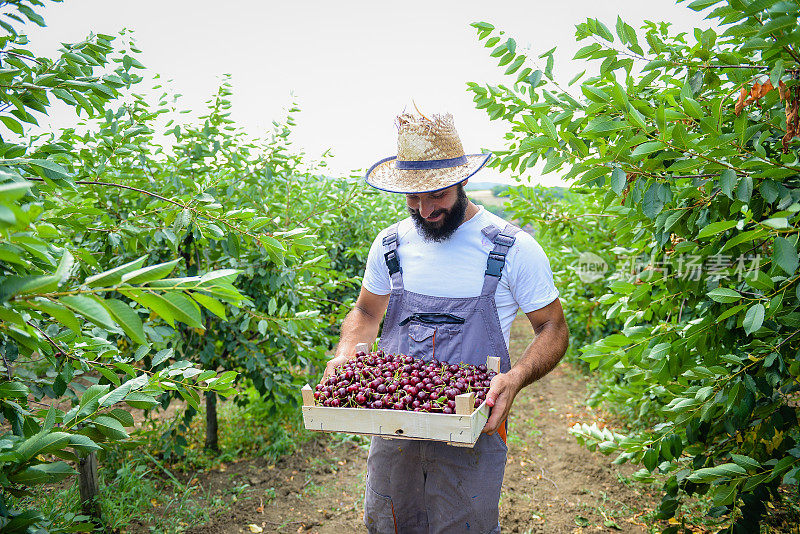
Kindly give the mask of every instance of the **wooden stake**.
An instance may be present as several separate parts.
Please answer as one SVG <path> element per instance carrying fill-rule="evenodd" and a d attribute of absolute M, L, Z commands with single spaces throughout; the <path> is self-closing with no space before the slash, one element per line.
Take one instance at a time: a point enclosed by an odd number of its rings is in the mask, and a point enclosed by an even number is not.
<path fill-rule="evenodd" d="M 82 511 L 93 519 L 99 521 L 101 520 L 101 509 L 99 501 L 99 490 L 97 468 L 97 458 L 95 452 L 91 452 L 86 457 L 80 458 L 78 465 L 79 477 L 79 488 Z"/>
<path fill-rule="evenodd" d="M 362 351 L 366 353 L 370 352 L 368 343 L 357 343 L 355 347 L 355 352 L 359 352 Z"/>
<path fill-rule="evenodd" d="M 489 357 L 491 356 L 487 357 L 487 368 L 498 373 L 500 372 L 500 358 L 498 357 Z"/>
<path fill-rule="evenodd" d="M 217 394 L 213 391 L 208 391 L 205 393 L 206 415 L 206 424 L 207 422 L 205 442 L 204 445 L 206 449 L 216 452 L 219 452 L 218 437 Z"/>

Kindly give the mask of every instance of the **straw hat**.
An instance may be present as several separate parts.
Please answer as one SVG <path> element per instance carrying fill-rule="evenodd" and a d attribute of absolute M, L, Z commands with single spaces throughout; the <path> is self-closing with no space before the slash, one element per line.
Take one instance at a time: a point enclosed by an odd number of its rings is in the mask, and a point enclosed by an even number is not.
<path fill-rule="evenodd" d="M 415 193 L 432 192 L 447 188 L 472 176 L 484 166 L 490 157 L 491 153 L 465 155 L 460 139 L 455 129 L 452 115 L 448 113 L 442 115 L 432 115 L 432 119 L 419 115 L 403 114 L 397 117 L 398 135 L 397 156 L 388 157 L 378 162 L 369 169 L 365 177 L 367 183 L 379 190 L 397 193 Z"/>

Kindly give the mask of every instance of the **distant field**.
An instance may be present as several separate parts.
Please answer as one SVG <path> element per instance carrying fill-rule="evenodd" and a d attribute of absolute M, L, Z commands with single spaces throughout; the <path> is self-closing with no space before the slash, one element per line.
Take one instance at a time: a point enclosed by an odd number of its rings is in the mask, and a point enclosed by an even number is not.
<path fill-rule="evenodd" d="M 474 191 L 467 191 L 467 196 L 472 199 L 479 201 L 485 205 L 489 205 L 502 207 L 506 201 L 506 197 L 495 197 L 490 190 L 478 190 Z"/>

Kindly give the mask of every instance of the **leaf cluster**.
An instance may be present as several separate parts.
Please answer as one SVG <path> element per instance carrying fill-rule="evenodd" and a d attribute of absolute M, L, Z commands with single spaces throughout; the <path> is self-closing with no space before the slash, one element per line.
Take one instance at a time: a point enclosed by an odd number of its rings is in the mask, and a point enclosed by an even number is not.
<path fill-rule="evenodd" d="M 576 26 L 576 38 L 587 41 L 574 58 L 586 62 L 587 70 L 563 86 L 547 67 L 538 70 L 528 57 L 519 62 L 512 39 L 505 39 L 502 61 L 515 67 L 513 84 L 494 86 L 468 85 L 477 106 L 508 125 L 507 143 L 494 165 L 521 174 L 532 168 L 561 174 L 586 201 L 563 205 L 569 225 L 550 224 L 568 246 L 573 239 L 582 252 L 589 243 L 608 244 L 610 234 L 615 245 L 594 252 L 608 255 L 612 268 L 593 301 L 603 317 L 594 327 L 603 338 L 581 347 L 582 358 L 600 379 L 593 401 L 607 403 L 630 423 L 628 435 L 607 435 L 597 429 L 577 427 L 573 431 L 583 443 L 644 466 L 638 477 L 648 480 L 656 471 L 667 475 L 658 517 L 666 520 L 678 514 L 685 495 L 709 494 L 714 505 L 710 513 L 730 532 L 755 530 L 779 484 L 797 484 L 800 477 L 800 439 L 797 402 L 800 371 L 798 336 L 798 236 L 800 204 L 798 139 L 787 134 L 796 107 L 800 58 L 797 48 L 800 8 L 796 3 L 767 0 L 761 2 L 701 0 L 688 4 L 694 10 L 706 10 L 716 28 L 673 35 L 668 23 L 646 22 L 638 32 L 619 17 L 613 31 L 594 18 Z M 504 38 L 489 23 L 475 23 L 479 38 L 493 48 Z M 570 218 L 585 213 L 586 202 L 597 205 L 598 225 L 586 226 Z M 583 314 L 572 321 L 585 322 L 594 316 L 574 302 L 585 295 L 569 290 L 567 308 Z M 536 209 L 522 187 L 513 210 L 523 215 Z M 745 106 L 735 104 L 743 88 L 749 92 L 757 82 L 760 95 Z M 760 94 L 767 81 L 775 89 Z M 561 251 L 550 247 L 551 259 Z M 624 258 L 637 260 L 623 267 Z"/>

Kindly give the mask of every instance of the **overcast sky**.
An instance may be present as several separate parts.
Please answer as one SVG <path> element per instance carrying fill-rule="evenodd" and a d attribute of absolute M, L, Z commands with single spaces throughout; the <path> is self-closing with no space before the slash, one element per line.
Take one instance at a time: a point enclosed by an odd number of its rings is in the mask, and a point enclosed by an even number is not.
<path fill-rule="evenodd" d="M 709 27 L 700 14 L 666 0 L 605 2 L 594 0 L 530 1 L 469 1 L 407 0 L 403 2 L 352 1 L 295 1 L 69 0 L 50 5 L 43 12 L 48 28 L 40 29 L 27 25 L 33 48 L 40 55 L 53 55 L 61 42 L 81 41 L 89 32 L 114 34 L 124 27 L 134 29 L 143 64 L 152 72 L 173 80 L 175 90 L 183 94 L 181 108 L 202 111 L 206 99 L 214 92 L 223 73 L 231 73 L 234 90 L 233 118 L 253 136 L 262 136 L 283 113 L 293 93 L 303 111 L 298 117 L 295 141 L 314 159 L 331 147 L 335 156 L 330 167 L 332 175 L 366 168 L 376 161 L 396 153 L 395 115 L 411 107 L 412 97 L 423 113 L 452 112 L 466 152 L 501 148 L 506 124 L 489 120 L 484 111 L 475 109 L 465 82 L 496 83 L 503 80 L 501 71 L 468 24 L 479 20 L 490 22 L 516 39 L 519 48 L 531 47 L 531 58 L 557 45 L 555 73 L 564 82 L 586 67 L 569 59 L 582 44 L 574 41 L 574 26 L 588 17 L 599 17 L 612 30 L 618 14 L 637 29 L 643 20 L 670 21 L 679 30 L 690 32 L 696 26 Z M 512 178 L 488 169 L 475 177 L 481 181 L 506 181 Z M 544 180 L 545 185 L 554 184 L 555 176 Z"/>

